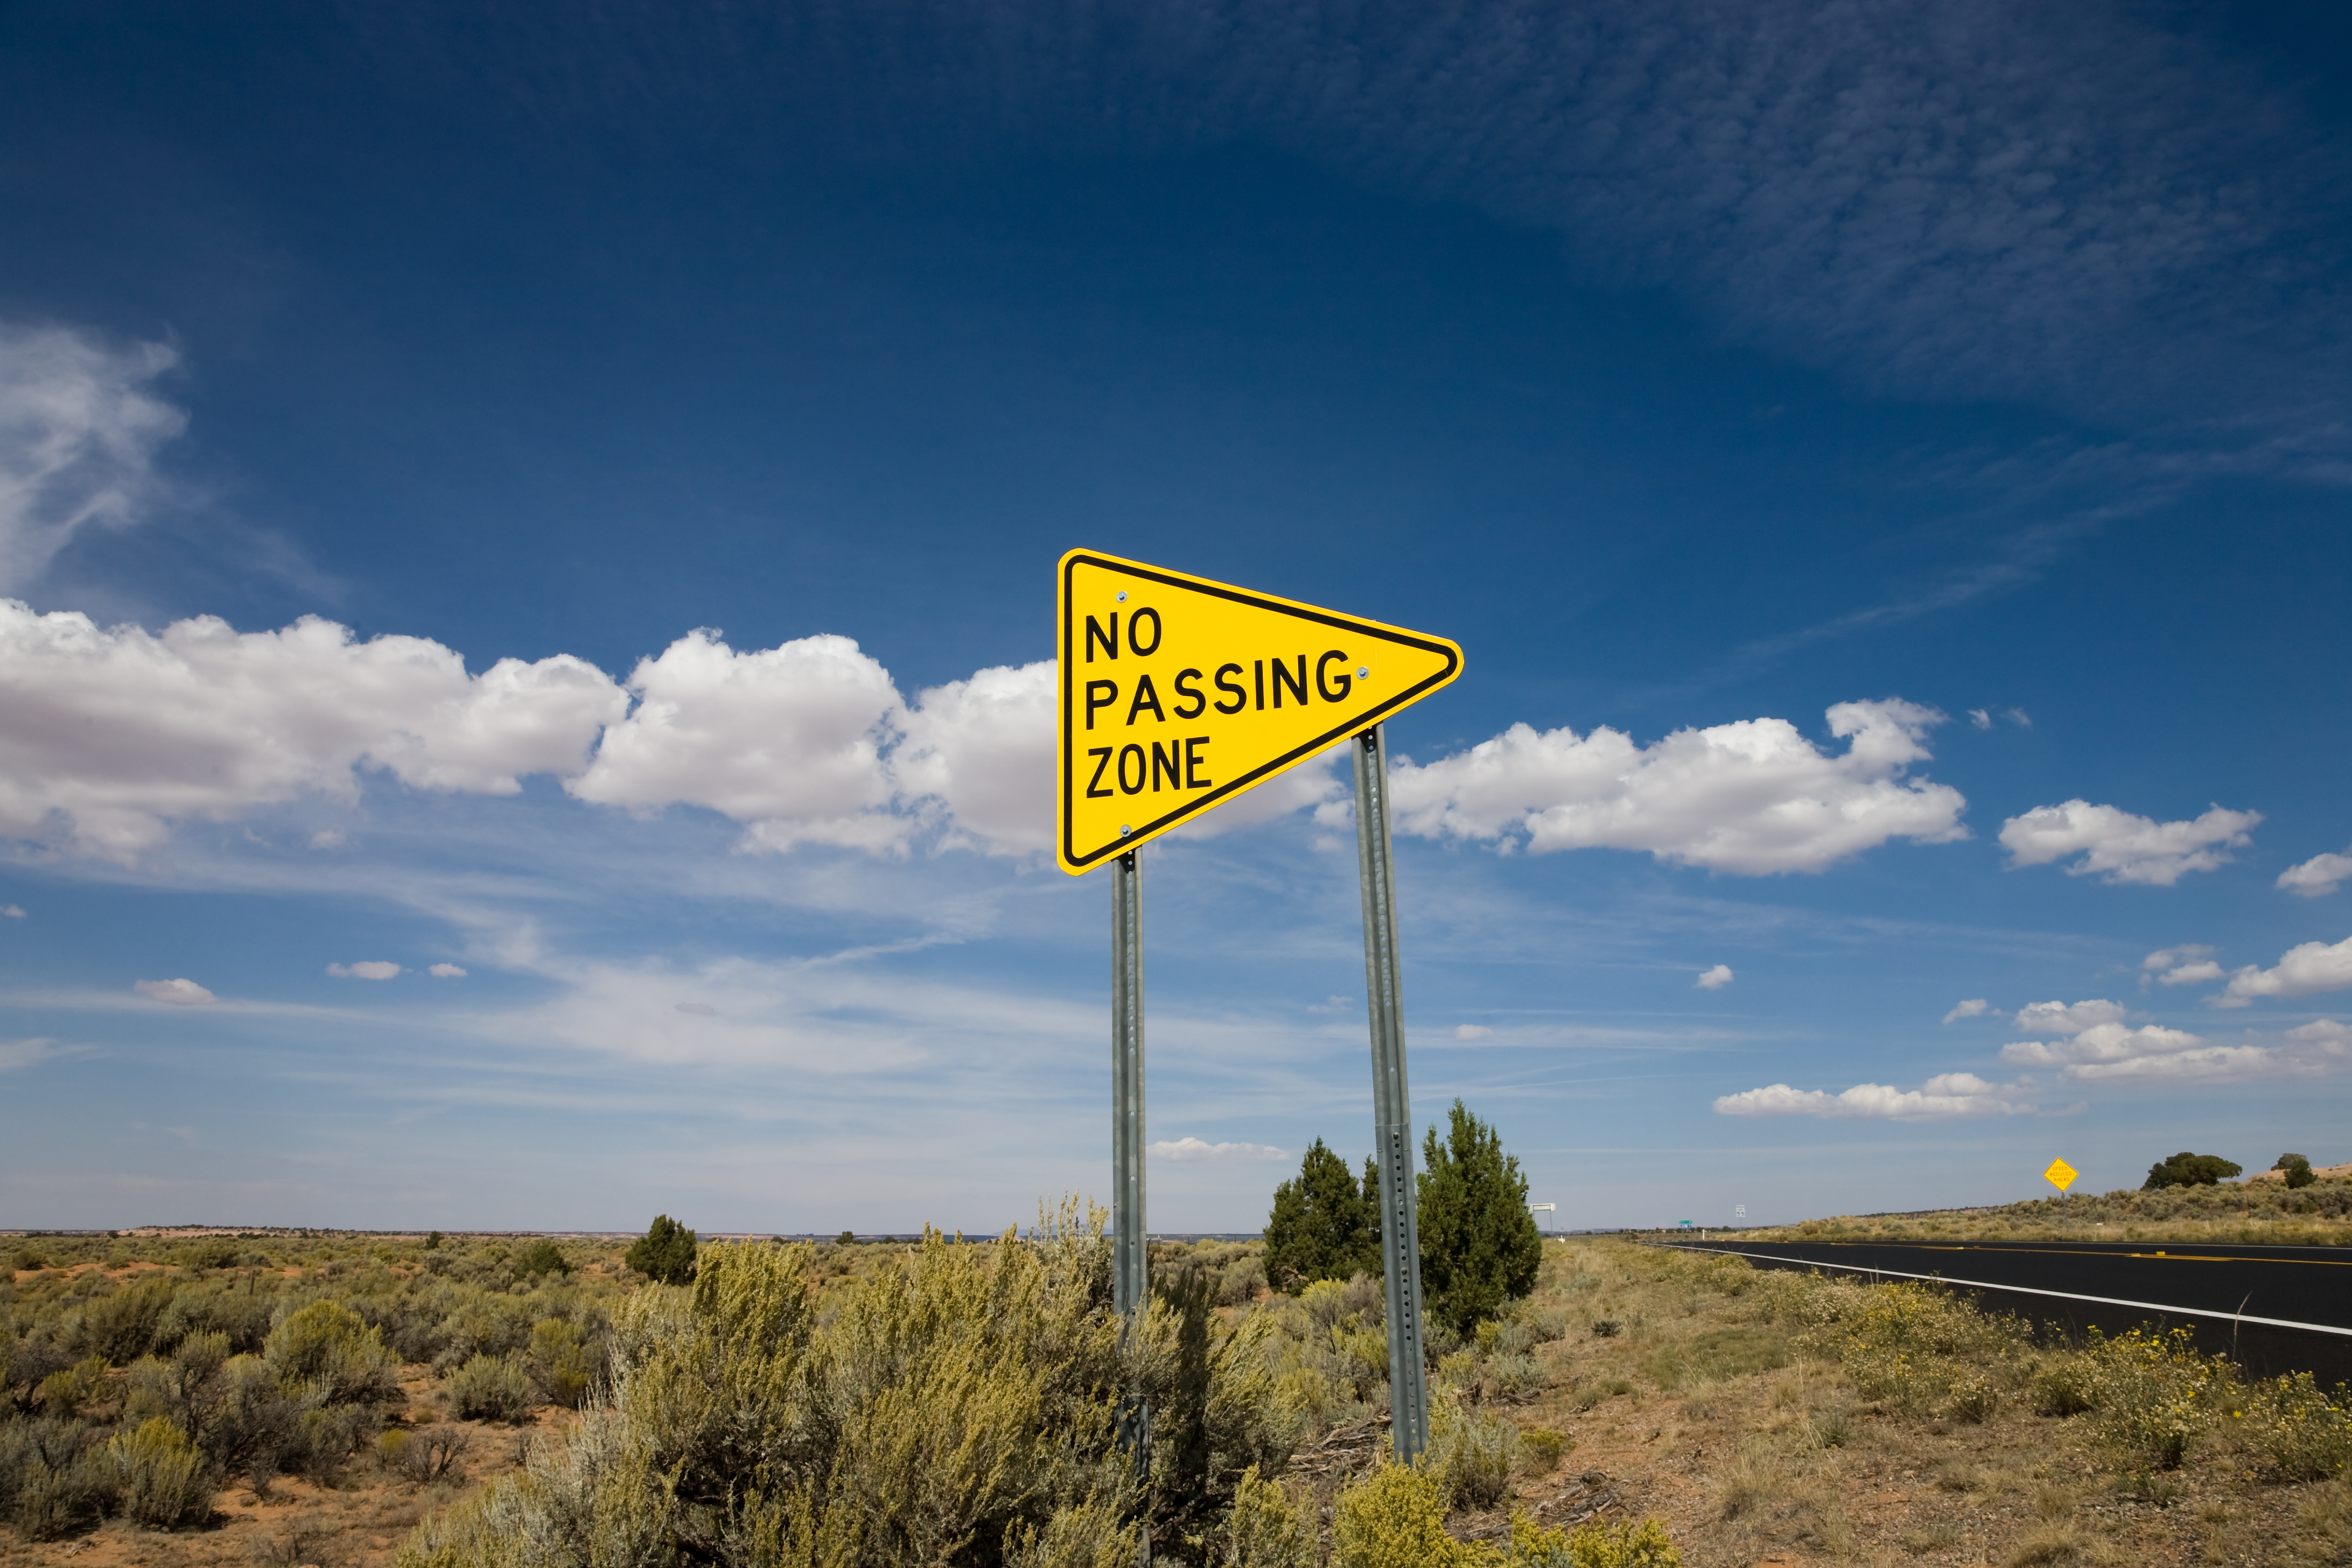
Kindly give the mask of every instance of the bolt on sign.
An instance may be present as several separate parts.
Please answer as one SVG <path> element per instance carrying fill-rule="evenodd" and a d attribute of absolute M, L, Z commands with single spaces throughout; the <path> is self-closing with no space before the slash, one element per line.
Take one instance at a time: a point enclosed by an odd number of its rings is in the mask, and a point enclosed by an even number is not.
<path fill-rule="evenodd" d="M 2059 1188 L 2062 1194 L 2066 1192 L 2077 1176 L 2077 1173 L 2062 1159 L 2056 1159 L 2043 1173 L 2045 1179 Z"/>
<path fill-rule="evenodd" d="M 1078 549 L 1063 555 L 1058 570 L 1059 776 L 1056 847 L 1060 865 L 1074 876 L 1164 833 L 1363 731 L 1457 678 L 1462 650 L 1449 640 L 1143 563 Z"/>

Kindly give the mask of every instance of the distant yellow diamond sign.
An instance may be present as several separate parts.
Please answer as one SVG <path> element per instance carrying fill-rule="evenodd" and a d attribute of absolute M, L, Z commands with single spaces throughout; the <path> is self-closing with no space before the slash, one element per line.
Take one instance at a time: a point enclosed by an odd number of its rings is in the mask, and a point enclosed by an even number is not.
<path fill-rule="evenodd" d="M 2066 1191 L 2077 1176 L 2077 1173 L 2061 1159 L 2053 1161 L 2044 1173 L 2045 1178 L 2060 1189 L 2062 1193 Z"/>
<path fill-rule="evenodd" d="M 1135 562 L 1082 550 L 1065 554 L 1058 568 L 1057 858 L 1074 876 L 1188 821 L 1374 724 L 1457 678 L 1462 652 L 1452 641 Z"/>

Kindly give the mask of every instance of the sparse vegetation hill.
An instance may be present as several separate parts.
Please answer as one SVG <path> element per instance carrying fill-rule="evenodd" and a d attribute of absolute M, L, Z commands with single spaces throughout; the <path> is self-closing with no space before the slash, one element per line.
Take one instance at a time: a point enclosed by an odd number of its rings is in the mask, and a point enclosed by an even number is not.
<path fill-rule="evenodd" d="M 2047 1197 L 2004 1205 L 1895 1215 L 1842 1215 L 1742 1233 L 1774 1239 L 1847 1239 L 1940 1237 L 1958 1239 L 2021 1239 L 2056 1238 L 2130 1241 L 2210 1241 L 2263 1245 L 2352 1246 L 2352 1167 L 2339 1166 L 2314 1173 L 2307 1183 L 2284 1179 L 2290 1172 L 2261 1173 L 2243 1181 Z"/>

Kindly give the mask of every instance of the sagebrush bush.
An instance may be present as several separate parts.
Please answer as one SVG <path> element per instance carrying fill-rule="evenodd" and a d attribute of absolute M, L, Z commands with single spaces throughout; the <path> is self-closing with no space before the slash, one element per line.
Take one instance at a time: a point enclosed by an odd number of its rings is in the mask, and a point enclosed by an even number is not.
<path fill-rule="evenodd" d="M 1517 1455 L 1518 1429 L 1501 1415 L 1465 1409 L 1453 1398 L 1441 1396 L 1431 1400 L 1429 1446 L 1423 1463 L 1448 1508 L 1482 1510 L 1495 1506 L 1508 1494 L 1509 1479 Z"/>
<path fill-rule="evenodd" d="M 1444 1530 L 1444 1503 L 1438 1483 L 1425 1468 L 1384 1462 L 1361 1480 L 1341 1491 L 1334 1510 L 1332 1568 L 1448 1568 L 1461 1560 L 1462 1547 Z"/>
<path fill-rule="evenodd" d="M 443 1391 L 454 1413 L 460 1417 L 513 1423 L 525 1419 L 538 1404 L 538 1391 L 529 1370 L 519 1358 L 509 1355 L 476 1355 L 446 1378 Z"/>
<path fill-rule="evenodd" d="M 106 1446 L 107 1458 L 113 1463 L 120 1510 L 126 1518 L 152 1528 L 167 1528 L 199 1521 L 209 1514 L 214 1489 L 210 1468 L 204 1456 L 171 1420 L 159 1416 L 113 1437 Z"/>
<path fill-rule="evenodd" d="M 1248 1468 L 1237 1484 L 1223 1532 L 1221 1562 L 1228 1568 L 1316 1568 L 1318 1552 L 1317 1532 L 1310 1511 L 1293 1503 L 1278 1481 L 1261 1478 L 1255 1466 Z"/>
<path fill-rule="evenodd" d="M 355 1404 L 385 1402 L 398 1395 L 397 1360 L 382 1342 L 381 1331 L 344 1306 L 320 1300 L 293 1311 L 269 1333 L 262 1358 L 290 1396 L 300 1389 L 316 1389 L 322 1403 Z"/>

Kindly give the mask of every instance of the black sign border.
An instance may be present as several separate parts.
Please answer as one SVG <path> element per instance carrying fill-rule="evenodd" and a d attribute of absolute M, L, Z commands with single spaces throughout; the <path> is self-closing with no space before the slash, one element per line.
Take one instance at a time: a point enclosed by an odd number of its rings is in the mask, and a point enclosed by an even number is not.
<path fill-rule="evenodd" d="M 1062 688 L 1056 742 L 1070 734 L 1074 693 L 1072 573 L 1081 564 L 1108 569 L 1186 591 L 1218 596 L 1244 605 L 1437 654 L 1446 659 L 1444 668 L 1362 714 L 1350 719 L 1188 805 L 1144 825 L 1088 855 L 1076 855 L 1071 847 L 1075 773 L 1066 744 L 1056 744 L 1062 768 L 1060 827 L 1064 865 L 1087 869 L 1140 844 L 1152 835 L 1200 815 L 1232 795 L 1325 748 L 1345 736 L 1360 733 L 1389 713 L 1457 677 L 1463 659 L 1454 645 L 1370 622 L 1301 605 L 1279 598 L 1150 568 L 1122 559 L 1074 551 L 1062 561 L 1060 646 L 1057 651 Z"/>

